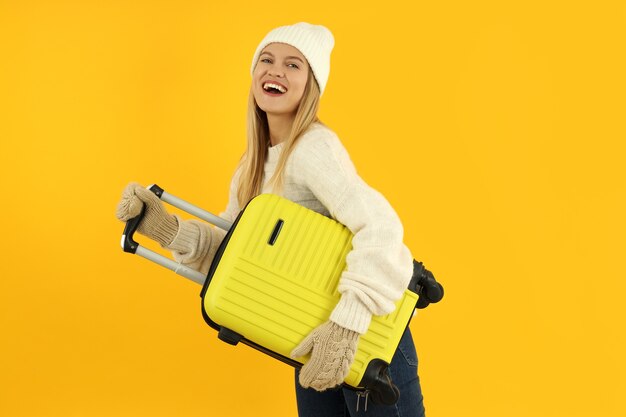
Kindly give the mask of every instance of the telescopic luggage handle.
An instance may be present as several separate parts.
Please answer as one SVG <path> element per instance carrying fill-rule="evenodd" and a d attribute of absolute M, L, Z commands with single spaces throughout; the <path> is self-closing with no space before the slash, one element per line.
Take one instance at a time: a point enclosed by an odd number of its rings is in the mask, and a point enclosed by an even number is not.
<path fill-rule="evenodd" d="M 184 265 L 159 254 L 138 244 L 133 238 L 134 234 L 143 218 L 145 214 L 145 204 L 139 215 L 127 221 L 124 230 L 121 241 L 121 245 L 124 251 L 129 253 L 136 254 L 175 272 L 175 273 L 185 277 L 196 283 L 203 285 L 206 279 L 206 275 Z M 156 184 L 146 187 L 163 201 L 169 204 L 227 231 L 231 228 L 232 224 L 225 220 L 200 208 L 177 197 L 167 193 L 160 187 Z"/>

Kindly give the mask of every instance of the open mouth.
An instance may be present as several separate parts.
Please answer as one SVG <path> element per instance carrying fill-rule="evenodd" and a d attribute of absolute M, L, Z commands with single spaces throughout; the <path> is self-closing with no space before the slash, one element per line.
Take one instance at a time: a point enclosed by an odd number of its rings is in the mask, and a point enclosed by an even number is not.
<path fill-rule="evenodd" d="M 271 95 L 281 95 L 287 92 L 287 89 L 281 85 L 269 82 L 267 82 L 263 84 L 263 88 L 265 92 L 269 93 Z"/>

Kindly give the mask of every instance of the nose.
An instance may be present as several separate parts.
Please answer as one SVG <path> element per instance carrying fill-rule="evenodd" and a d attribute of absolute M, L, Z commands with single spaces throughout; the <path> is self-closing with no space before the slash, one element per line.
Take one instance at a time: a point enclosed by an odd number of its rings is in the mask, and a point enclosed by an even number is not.
<path fill-rule="evenodd" d="M 275 64 L 268 69 L 268 75 L 279 77 L 283 77 L 284 75 L 284 70 L 279 66 Z"/>

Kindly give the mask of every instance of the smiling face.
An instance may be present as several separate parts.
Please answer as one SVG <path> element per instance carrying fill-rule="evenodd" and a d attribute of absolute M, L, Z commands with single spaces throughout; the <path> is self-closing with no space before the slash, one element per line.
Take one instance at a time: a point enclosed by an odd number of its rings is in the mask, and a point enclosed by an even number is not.
<path fill-rule="evenodd" d="M 252 88 L 255 100 L 258 106 L 269 115 L 289 115 L 294 116 L 304 92 L 309 72 L 309 66 L 306 59 L 296 47 L 282 43 L 271 43 L 263 49 L 253 72 L 253 83 Z"/>

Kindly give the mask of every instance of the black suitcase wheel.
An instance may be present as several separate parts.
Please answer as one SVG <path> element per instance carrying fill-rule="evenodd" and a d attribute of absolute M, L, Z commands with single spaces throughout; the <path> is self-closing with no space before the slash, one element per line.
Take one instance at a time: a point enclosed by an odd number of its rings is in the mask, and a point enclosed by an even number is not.
<path fill-rule="evenodd" d="M 398 389 L 389 376 L 388 369 L 389 364 L 379 359 L 374 359 L 368 364 L 361 382 L 364 388 L 368 390 L 372 398 L 373 403 L 377 404 L 392 405 L 396 403 L 400 395 L 399 389 Z"/>
<path fill-rule="evenodd" d="M 391 380 L 386 367 L 385 369 L 381 371 L 376 379 L 370 388 L 371 390 L 372 400 L 375 404 L 392 405 L 398 401 L 400 394 L 399 390 L 395 384 Z"/>
<path fill-rule="evenodd" d="M 418 294 L 418 300 L 416 308 L 421 309 L 425 308 L 430 304 L 440 302 L 444 295 L 444 288 L 434 277 L 431 271 L 427 270 L 421 262 L 414 261 L 414 271 L 413 276 L 409 285 L 410 290 Z"/>
<path fill-rule="evenodd" d="M 372 398 L 372 402 L 375 404 L 390 405 L 394 405 L 398 400 L 400 396 L 400 392 L 396 385 L 392 383 L 392 384 L 387 387 L 383 390 L 373 390 L 369 392 Z"/>

